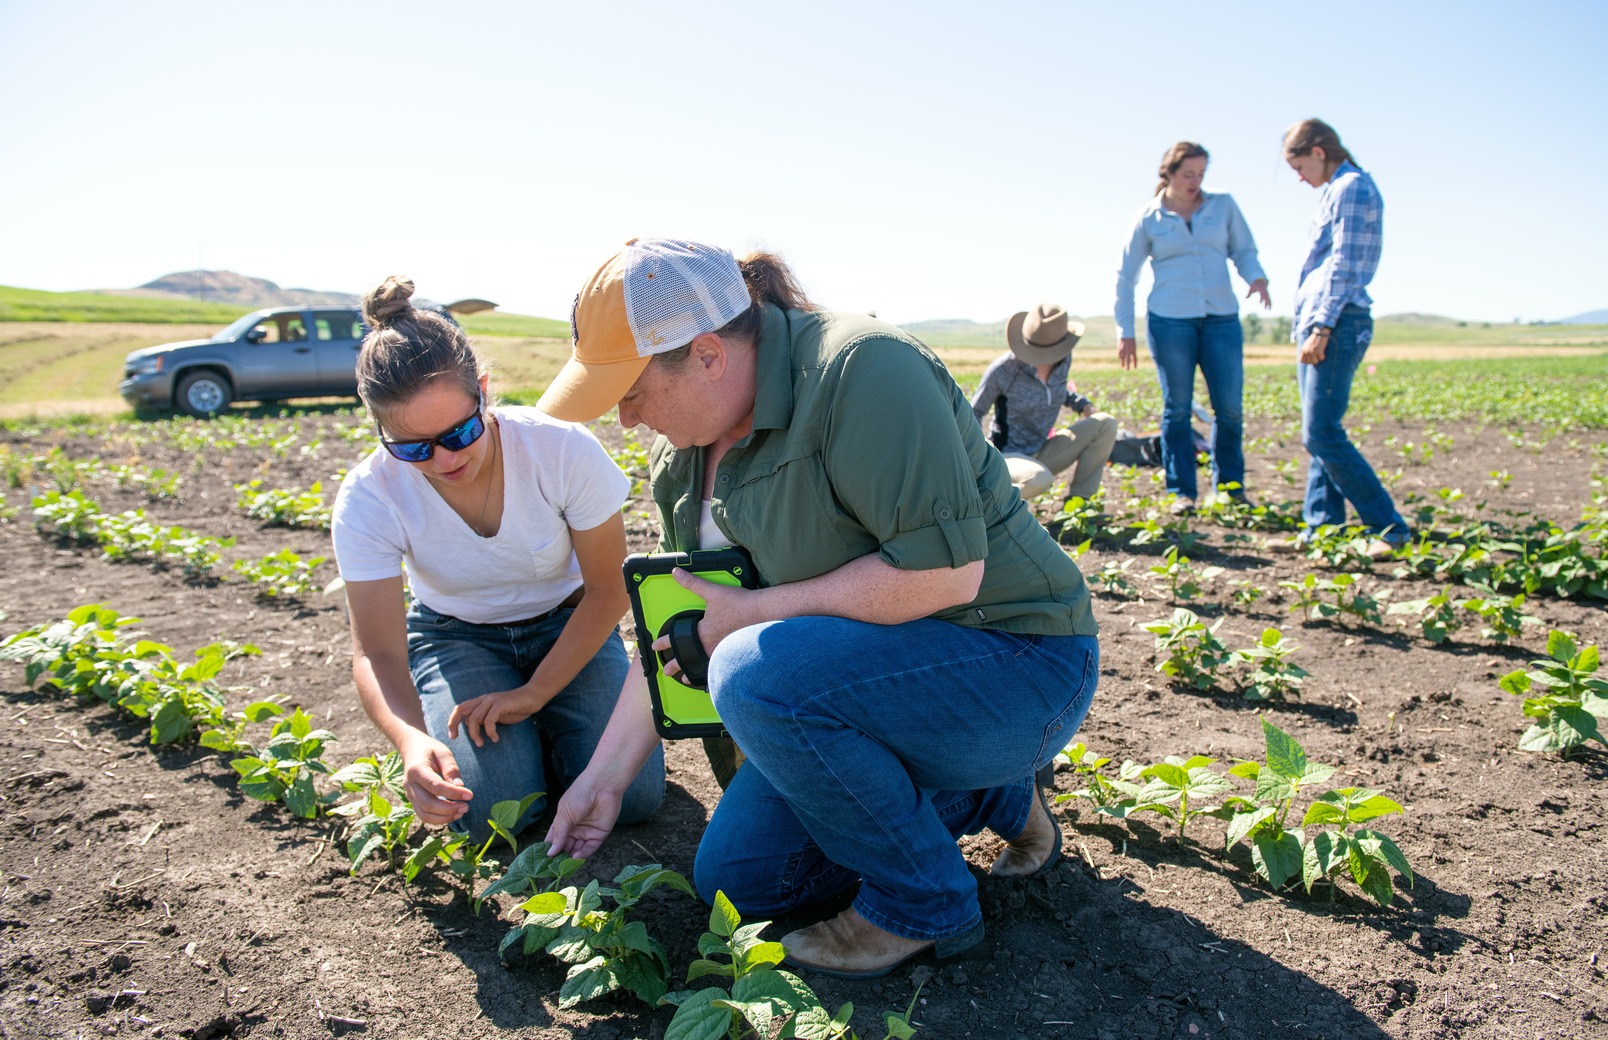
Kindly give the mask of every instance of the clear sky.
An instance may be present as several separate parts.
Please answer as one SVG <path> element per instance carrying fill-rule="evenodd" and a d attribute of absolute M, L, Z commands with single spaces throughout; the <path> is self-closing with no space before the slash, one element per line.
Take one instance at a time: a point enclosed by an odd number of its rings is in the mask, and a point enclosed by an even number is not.
<path fill-rule="evenodd" d="M 1170 142 L 1196 139 L 1213 154 L 1205 187 L 1234 194 L 1257 237 L 1279 313 L 1287 313 L 1317 193 L 1298 182 L 1278 153 L 1282 129 L 1310 114 L 1328 119 L 1379 184 L 1386 202 L 1384 259 L 1373 288 L 1376 314 L 1415 310 L 1482 320 L 1555 319 L 1608 305 L 1601 187 L 1608 162 L 1604 85 L 1608 3 L 1581 2 L 1260 4 L 923 2 L 437 3 L 0 0 L 0 283 L 57 290 L 130 286 L 203 263 L 306 288 L 361 291 L 393 271 L 411 274 L 426 297 L 487 296 L 511 310 L 563 318 L 581 281 L 629 236 L 669 235 L 781 251 L 819 302 L 903 322 L 936 317 L 993 321 L 1047 299 L 1080 314 L 1109 313 L 1120 245 Z"/>

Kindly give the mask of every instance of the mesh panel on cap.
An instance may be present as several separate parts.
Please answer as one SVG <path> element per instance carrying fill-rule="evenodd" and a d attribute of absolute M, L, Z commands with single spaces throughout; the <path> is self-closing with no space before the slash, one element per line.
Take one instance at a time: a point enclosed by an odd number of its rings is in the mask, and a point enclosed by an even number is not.
<path fill-rule="evenodd" d="M 627 318 L 640 356 L 648 356 L 681 347 L 699 335 L 723 327 L 749 307 L 750 299 L 739 268 L 731 252 L 715 247 L 680 240 L 648 239 L 629 246 L 623 282 Z"/>

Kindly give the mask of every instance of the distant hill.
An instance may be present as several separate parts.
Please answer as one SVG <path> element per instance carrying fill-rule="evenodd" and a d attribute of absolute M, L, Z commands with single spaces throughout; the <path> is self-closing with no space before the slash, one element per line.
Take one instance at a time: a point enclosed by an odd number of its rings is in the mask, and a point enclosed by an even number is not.
<path fill-rule="evenodd" d="M 56 322 L 146 324 L 212 324 L 220 328 L 261 304 L 204 301 L 159 290 L 127 290 L 117 293 L 76 292 L 62 293 L 0 285 L 0 322 Z M 569 326 L 567 321 L 496 311 L 485 311 L 460 317 L 460 323 L 472 335 L 569 339 Z M 309 306 L 327 305 L 310 301 Z"/>
<path fill-rule="evenodd" d="M 182 299 L 230 304 L 244 310 L 280 306 L 356 306 L 360 301 L 359 294 L 294 288 L 286 289 L 269 280 L 226 271 L 194 270 L 168 274 L 133 289 L 87 290 L 94 294 L 169 299 Z"/>
<path fill-rule="evenodd" d="M 1580 314 L 1561 320 L 1560 324 L 1586 324 L 1590 325 L 1601 324 L 1608 324 L 1608 309 L 1599 309 Z"/>
<path fill-rule="evenodd" d="M 1004 347 L 1006 322 L 980 323 L 965 319 L 938 319 L 910 323 L 898 326 L 932 347 L 971 346 Z M 1074 318 L 1085 323 L 1085 334 L 1080 342 L 1092 346 L 1115 346 L 1117 342 L 1114 319 L 1108 315 Z"/>

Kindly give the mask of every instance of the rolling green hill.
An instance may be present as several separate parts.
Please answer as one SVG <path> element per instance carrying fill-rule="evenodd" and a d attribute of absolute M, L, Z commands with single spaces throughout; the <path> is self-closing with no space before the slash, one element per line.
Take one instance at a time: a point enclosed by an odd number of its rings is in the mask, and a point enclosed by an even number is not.
<path fill-rule="evenodd" d="M 250 310 L 237 304 L 200 302 L 181 299 L 47 291 L 0 286 L 0 322 L 57 322 L 139 324 L 215 324 L 221 328 Z M 468 316 L 461 321 L 467 332 L 477 335 L 568 339 L 569 333 L 567 321 L 492 311 Z"/>

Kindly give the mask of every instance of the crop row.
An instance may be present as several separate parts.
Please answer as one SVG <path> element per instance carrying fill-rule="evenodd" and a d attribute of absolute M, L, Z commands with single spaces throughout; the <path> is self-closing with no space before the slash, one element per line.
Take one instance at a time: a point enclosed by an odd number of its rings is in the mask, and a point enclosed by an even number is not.
<path fill-rule="evenodd" d="M 333 771 L 324 758 L 337 737 L 298 707 L 288 710 L 279 698 L 253 701 L 230 712 L 225 697 L 250 693 L 248 686 L 224 687 L 217 682 L 229 660 L 258 653 L 254 646 L 218 642 L 196 651 L 190 664 L 175 659 L 172 648 L 130 633 L 138 620 L 96 603 L 76 608 L 62 621 L 15 633 L 0 643 L 0 659 L 20 662 L 30 688 L 44 676 L 51 688 L 87 703 L 102 702 L 148 723 L 151 744 L 195 742 L 226 757 L 244 796 L 281 805 L 296 818 L 338 820 L 353 875 L 370 858 L 401 874 L 405 886 L 438 869 L 461 885 L 474 912 L 493 894 L 518 896 L 523 919 L 503 937 L 498 953 L 549 954 L 568 966 L 559 1002 L 565 1008 L 619 990 L 654 1005 L 676 1005 L 666 1040 L 723 1036 L 853 1038 L 851 1003 L 830 1014 L 803 980 L 778 968 L 786 950 L 757 936 L 770 922 L 743 923 L 723 893 L 719 894 L 685 982 L 714 977 L 729 983 L 672 992 L 667 951 L 630 912 L 653 889 L 665 886 L 696 896 L 685 876 L 656 864 L 625 867 L 610 886 L 564 884 L 584 866 L 580 859 L 552 855 L 545 842 L 521 848 L 511 829 L 540 792 L 495 805 L 490 812 L 491 837 L 480 843 L 452 830 L 426 830 L 404 796 L 402 763 L 396 752 L 366 756 Z M 904 1012 L 884 1012 L 885 1040 L 913 1037 L 915 997 Z M 514 855 L 506 870 L 490 853 L 500 839 Z M 266 740 L 260 746 L 247 737 L 266 726 Z"/>
<path fill-rule="evenodd" d="M 32 499 L 35 528 L 43 535 L 48 528 L 55 536 L 77 542 L 98 544 L 105 558 L 116 560 L 146 559 L 181 563 L 186 576 L 204 579 L 222 562 L 221 550 L 233 547 L 234 538 L 218 539 L 200 535 L 181 526 L 155 524 L 139 509 L 114 515 L 104 514 L 95 502 L 76 489 L 66 493 L 51 491 Z M 268 599 L 300 597 L 318 587 L 311 575 L 323 557 L 303 558 L 288 547 L 255 560 L 237 560 L 231 569 L 256 585 L 259 595 Z"/>

